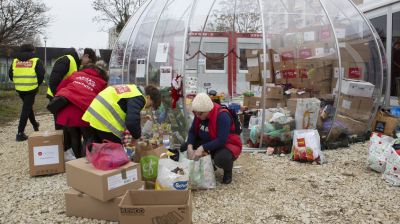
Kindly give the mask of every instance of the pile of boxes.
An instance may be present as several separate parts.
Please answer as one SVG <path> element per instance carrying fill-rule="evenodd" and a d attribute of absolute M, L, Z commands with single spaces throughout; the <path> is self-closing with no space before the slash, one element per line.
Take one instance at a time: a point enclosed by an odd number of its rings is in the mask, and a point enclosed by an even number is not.
<path fill-rule="evenodd" d="M 143 189 L 144 185 L 141 179 L 140 165 L 136 163 L 130 162 L 116 169 L 106 171 L 97 169 L 84 158 L 68 161 L 66 164 L 66 171 L 67 185 L 73 188 L 65 192 L 66 208 L 66 214 L 69 216 L 74 216 L 81 217 L 114 221 L 118 221 L 118 216 L 119 212 L 118 205 L 126 191 L 133 189 Z"/>
<path fill-rule="evenodd" d="M 363 80 L 368 80 L 366 64 L 371 60 L 371 54 L 367 44 L 350 40 L 344 41 L 347 37 L 345 28 L 336 27 L 336 37 L 339 42 L 339 51 L 337 50 L 335 38 L 330 27 L 324 26 L 316 26 L 314 27 L 306 27 L 295 32 L 288 32 L 280 36 L 271 36 L 268 43 L 269 52 L 265 55 L 262 49 L 247 49 L 245 53 L 247 58 L 248 72 L 245 78 L 251 85 L 258 85 L 262 86 L 264 81 L 266 87 L 263 92 L 265 108 L 286 107 L 294 116 L 298 99 L 303 98 L 316 98 L 326 102 L 335 102 L 338 96 L 337 115 L 337 121 L 345 126 L 346 133 L 361 134 L 365 132 L 374 106 L 375 86 L 371 83 Z M 245 96 L 242 104 L 250 109 L 261 109 L 263 104 L 261 94 L 253 96 Z M 337 92 L 341 71 L 343 75 L 341 82 L 341 94 Z M 340 51 L 341 63 L 339 67 L 338 52 Z M 266 65 L 266 74 L 263 73 Z"/>
<path fill-rule="evenodd" d="M 141 173 L 140 164 L 136 163 L 130 162 L 116 169 L 106 171 L 97 169 L 84 158 L 66 162 L 66 168 L 67 186 L 73 187 L 65 193 L 66 209 L 66 216 L 73 216 L 113 221 L 118 221 L 121 223 L 164 223 L 165 220 L 176 220 L 176 223 L 190 223 L 191 219 L 191 195 L 189 190 L 179 191 L 165 191 L 145 190 L 145 184 L 141 179 Z"/>

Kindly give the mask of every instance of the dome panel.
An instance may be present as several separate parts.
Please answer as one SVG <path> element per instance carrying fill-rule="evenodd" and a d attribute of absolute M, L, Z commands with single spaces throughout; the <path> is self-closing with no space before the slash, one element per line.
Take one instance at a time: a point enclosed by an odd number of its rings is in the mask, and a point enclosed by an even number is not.
<path fill-rule="evenodd" d="M 112 67 L 118 70 L 110 73 L 119 75 L 118 83 L 135 83 L 139 85 L 153 84 L 159 86 L 164 90 L 171 86 L 170 80 L 179 75 L 184 76 L 183 93 L 184 97 L 178 102 L 177 109 L 170 110 L 170 100 L 167 95 L 163 102 L 163 113 L 185 113 L 185 117 L 190 120 L 190 101 L 198 93 L 213 90 L 224 96 L 224 103 L 238 103 L 263 111 L 269 108 L 296 106 L 300 98 L 318 98 L 321 103 L 319 108 L 307 114 L 307 118 L 296 115 L 296 119 L 303 119 L 303 125 L 296 128 L 310 128 L 309 123 L 312 118 L 318 120 L 315 126 L 319 131 L 323 139 L 334 140 L 344 135 L 363 134 L 370 126 L 377 109 L 382 100 L 383 79 L 386 73 L 384 62 L 385 54 L 381 43 L 372 27 L 350 0 L 233 0 L 147 0 L 147 6 L 138 11 L 124 29 L 113 52 Z M 179 125 L 178 130 L 183 137 L 186 125 Z M 281 91 L 277 96 L 268 91 L 275 88 Z M 244 97 L 248 92 L 254 94 L 253 98 Z M 349 86 L 359 89 L 353 93 Z M 247 142 L 245 134 L 242 141 Z M 166 122 L 174 123 L 170 118 Z"/>

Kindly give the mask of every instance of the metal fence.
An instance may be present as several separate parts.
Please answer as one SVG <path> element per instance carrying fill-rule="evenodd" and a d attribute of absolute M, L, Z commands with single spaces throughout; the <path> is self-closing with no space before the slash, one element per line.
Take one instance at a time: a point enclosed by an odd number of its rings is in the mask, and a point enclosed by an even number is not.
<path fill-rule="evenodd" d="M 7 65 L 5 64 L 0 64 L 0 90 L 9 90 L 13 89 L 13 84 L 11 80 L 9 79 L 8 74 L 8 69 L 9 69 Z"/>

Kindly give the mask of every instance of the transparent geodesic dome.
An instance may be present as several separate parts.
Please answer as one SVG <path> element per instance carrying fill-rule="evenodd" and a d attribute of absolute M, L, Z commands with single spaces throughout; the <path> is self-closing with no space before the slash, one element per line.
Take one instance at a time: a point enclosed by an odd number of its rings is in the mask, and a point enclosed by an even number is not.
<path fill-rule="evenodd" d="M 319 98 L 322 103 L 320 113 L 325 112 L 330 120 L 318 124 L 318 129 L 323 138 L 332 139 L 339 138 L 342 133 L 362 135 L 370 128 L 372 121 L 381 102 L 386 78 L 383 47 L 375 31 L 365 17 L 350 0 L 156 0 L 147 0 L 131 18 L 122 31 L 113 50 L 110 63 L 110 84 L 134 83 L 138 85 L 155 84 L 164 90 L 163 108 L 167 122 L 184 136 L 190 121 L 190 115 L 187 108 L 190 104 L 190 100 L 196 93 L 214 90 L 223 95 L 223 101 L 243 104 L 243 94 L 251 92 L 260 97 L 262 102 L 256 107 L 263 109 L 275 106 L 288 107 L 288 99 L 307 96 Z M 178 75 L 183 75 L 183 96 L 179 101 L 176 109 L 172 109 L 168 89 L 171 85 L 170 81 Z M 276 99 L 274 104 L 266 88 L 272 84 L 284 86 L 283 99 Z M 290 92 L 293 88 L 304 91 L 306 95 Z M 260 72 L 256 82 L 252 81 L 251 75 Z M 358 88 L 357 93 L 352 93 L 352 88 Z"/>

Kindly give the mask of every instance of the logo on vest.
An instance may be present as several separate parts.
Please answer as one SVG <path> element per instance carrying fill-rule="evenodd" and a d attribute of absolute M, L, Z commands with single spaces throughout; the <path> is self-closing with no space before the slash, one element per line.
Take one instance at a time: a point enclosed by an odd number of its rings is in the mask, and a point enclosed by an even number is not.
<path fill-rule="evenodd" d="M 118 86 L 113 86 L 118 94 L 122 94 L 127 92 L 131 92 L 130 88 L 128 86 L 124 85 L 116 85 Z"/>
<path fill-rule="evenodd" d="M 33 62 L 31 61 L 17 61 L 16 64 L 16 68 L 32 68 L 33 66 Z"/>

